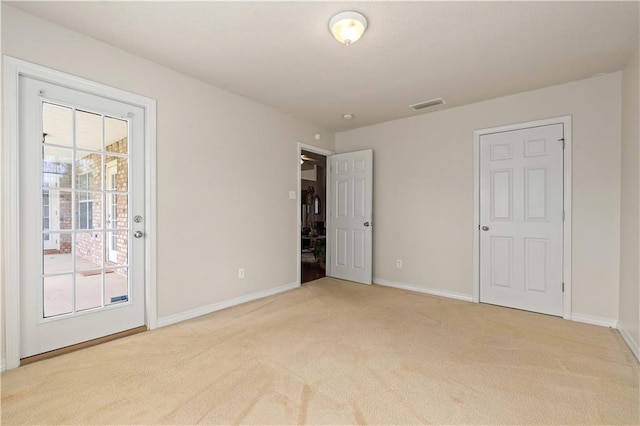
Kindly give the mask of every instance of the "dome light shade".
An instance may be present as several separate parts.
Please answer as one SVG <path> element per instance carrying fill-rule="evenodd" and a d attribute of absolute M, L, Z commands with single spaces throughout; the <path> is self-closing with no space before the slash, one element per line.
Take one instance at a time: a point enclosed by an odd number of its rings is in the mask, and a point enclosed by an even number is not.
<path fill-rule="evenodd" d="M 367 19 L 360 13 L 352 11 L 345 11 L 337 14 L 330 20 L 329 25 L 330 30 L 338 42 L 348 45 L 358 40 L 367 28 Z"/>

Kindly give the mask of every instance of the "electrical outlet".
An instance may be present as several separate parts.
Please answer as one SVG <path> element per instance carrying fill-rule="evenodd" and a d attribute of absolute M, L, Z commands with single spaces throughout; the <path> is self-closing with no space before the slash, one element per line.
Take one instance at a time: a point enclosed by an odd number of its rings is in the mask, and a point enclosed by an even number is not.
<path fill-rule="evenodd" d="M 238 271 L 238 278 L 240 279 L 244 279 L 245 275 L 245 269 L 243 268 L 239 268 Z"/>
<path fill-rule="evenodd" d="M 396 266 L 398 269 L 402 269 L 402 260 L 398 259 L 397 261 L 396 259 Z"/>

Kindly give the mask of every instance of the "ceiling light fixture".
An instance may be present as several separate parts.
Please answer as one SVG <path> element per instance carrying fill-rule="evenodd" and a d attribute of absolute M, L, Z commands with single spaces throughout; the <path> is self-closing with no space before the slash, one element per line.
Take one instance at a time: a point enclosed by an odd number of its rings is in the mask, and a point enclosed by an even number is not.
<path fill-rule="evenodd" d="M 351 113 L 347 113 L 342 115 L 342 119 L 347 120 L 353 120 L 355 117 L 355 115 Z"/>
<path fill-rule="evenodd" d="M 329 23 L 329 29 L 338 42 L 349 45 L 359 39 L 367 28 L 367 19 L 360 13 L 352 11 L 345 11 L 339 13 L 332 17 Z"/>

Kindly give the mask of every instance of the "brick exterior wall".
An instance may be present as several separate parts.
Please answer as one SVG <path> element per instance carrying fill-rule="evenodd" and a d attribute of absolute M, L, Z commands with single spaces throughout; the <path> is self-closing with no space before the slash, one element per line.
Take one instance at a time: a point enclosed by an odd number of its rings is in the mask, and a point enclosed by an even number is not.
<path fill-rule="evenodd" d="M 60 218 L 60 229 L 71 229 L 72 225 L 72 214 L 71 216 L 72 197 L 71 192 L 61 192 L 59 200 Z M 63 234 L 60 234 L 59 249 L 61 253 L 71 253 L 72 242 L 71 241 L 71 235 L 67 233 Z M 68 176 L 69 181 L 70 183 L 72 177 Z"/>
<path fill-rule="evenodd" d="M 98 154 L 90 154 L 76 161 L 76 189 L 86 188 L 92 190 L 97 190 L 101 189 L 101 156 Z M 103 249 L 102 234 L 99 232 L 76 232 L 76 256 L 89 261 L 101 267 Z M 88 194 L 88 198 L 92 201 L 92 224 L 86 231 L 96 228 L 102 228 L 102 211 L 104 207 L 102 201 L 102 194 Z M 75 208 L 76 216 L 76 229 L 86 229 L 80 227 L 80 212 L 81 204 L 86 204 L 80 201 L 81 198 L 87 197 L 87 193 L 76 192 Z M 87 182 L 83 180 L 83 176 L 90 176 Z"/>
<path fill-rule="evenodd" d="M 123 192 L 128 191 L 128 158 L 104 156 L 107 164 L 112 161 L 116 161 L 116 190 Z M 125 195 L 116 195 L 116 218 L 115 225 L 110 226 L 121 229 L 126 229 L 128 226 L 128 197 Z M 128 237 L 127 232 L 122 231 L 116 233 L 117 265 L 128 264 Z M 128 144 L 127 137 L 106 147 L 106 151 L 123 154 L 128 153 Z M 104 239 L 109 238 L 109 233 L 107 233 Z M 104 251 L 108 250 L 108 244 Z"/>
<path fill-rule="evenodd" d="M 59 191 L 59 230 L 70 230 L 72 227 L 72 217 L 71 213 L 72 197 L 71 192 L 65 191 Z M 59 234 L 59 250 L 53 252 L 64 253 L 71 253 L 72 245 L 71 234 L 67 233 Z M 71 188 L 72 184 L 71 171 L 71 167 L 69 167 L 67 173 L 58 176 L 58 188 Z"/>

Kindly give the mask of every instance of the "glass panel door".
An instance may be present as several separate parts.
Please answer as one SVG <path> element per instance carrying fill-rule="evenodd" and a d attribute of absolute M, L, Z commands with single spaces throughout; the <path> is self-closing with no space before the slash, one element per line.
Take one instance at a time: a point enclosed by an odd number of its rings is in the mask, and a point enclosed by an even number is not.
<path fill-rule="evenodd" d="M 27 357 L 145 325 L 145 235 L 133 239 L 133 230 L 144 230 L 144 222 L 134 223 L 131 218 L 145 215 L 144 111 L 141 107 L 27 77 L 19 77 L 19 126 L 20 277 L 20 358 Z"/>

